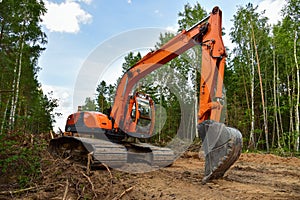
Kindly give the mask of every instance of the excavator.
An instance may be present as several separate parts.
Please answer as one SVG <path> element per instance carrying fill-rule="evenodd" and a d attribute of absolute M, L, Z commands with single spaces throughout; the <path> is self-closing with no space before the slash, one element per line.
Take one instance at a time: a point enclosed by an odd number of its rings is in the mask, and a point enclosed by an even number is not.
<path fill-rule="evenodd" d="M 176 157 L 174 151 L 169 148 L 155 146 L 146 142 L 138 142 L 145 141 L 153 136 L 155 117 L 155 104 L 151 97 L 144 93 L 134 90 L 137 82 L 153 71 L 159 68 L 196 45 L 200 45 L 202 50 L 201 76 L 197 120 L 197 129 L 201 139 L 205 157 L 205 166 L 203 183 L 223 177 L 225 173 L 235 162 L 239 158 L 242 148 L 242 135 L 237 129 L 225 126 L 225 124 L 220 122 L 224 99 L 223 90 L 223 82 L 226 53 L 222 38 L 222 12 L 218 7 L 214 7 L 210 15 L 187 30 L 183 30 L 175 36 L 160 48 L 147 54 L 123 75 L 116 90 L 114 102 L 109 115 L 99 112 L 79 111 L 69 115 L 63 136 L 52 139 L 49 144 L 49 152 L 54 155 L 80 155 L 85 158 L 91 155 L 94 163 L 101 163 L 113 168 L 121 168 L 128 163 L 146 163 L 150 166 L 164 167 L 172 165 Z"/>

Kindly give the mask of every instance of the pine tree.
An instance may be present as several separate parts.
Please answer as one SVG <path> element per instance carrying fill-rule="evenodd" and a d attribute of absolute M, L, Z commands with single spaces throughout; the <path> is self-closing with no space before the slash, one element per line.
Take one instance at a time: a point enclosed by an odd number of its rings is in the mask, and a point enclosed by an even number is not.
<path fill-rule="evenodd" d="M 40 68 L 38 66 L 38 59 L 41 53 L 45 48 L 47 42 L 45 33 L 41 30 L 41 17 L 46 11 L 45 6 L 43 1 L 15 0 L 0 1 L 0 31 L 0 89 L 1 133 L 11 132 L 23 128 L 30 131 L 44 131 L 51 130 L 54 117 L 52 113 L 57 104 L 54 100 L 50 99 L 41 92 L 41 86 L 37 80 L 37 74 Z M 38 122 L 32 117 L 35 116 L 39 119 L 38 128 L 33 128 L 33 124 Z"/>

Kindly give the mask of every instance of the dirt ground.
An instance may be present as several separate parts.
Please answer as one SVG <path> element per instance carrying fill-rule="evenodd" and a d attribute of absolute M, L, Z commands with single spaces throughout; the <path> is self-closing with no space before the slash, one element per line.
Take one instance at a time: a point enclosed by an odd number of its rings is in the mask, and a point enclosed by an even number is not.
<path fill-rule="evenodd" d="M 214 180 L 204 185 L 201 184 L 204 170 L 204 159 L 198 156 L 197 152 L 187 152 L 170 167 L 151 172 L 138 174 L 131 174 L 107 168 L 99 169 L 88 172 L 86 167 L 82 165 L 74 163 L 68 160 L 54 159 L 45 152 L 45 157 L 42 161 L 42 179 L 32 186 L 23 190 L 14 190 L 7 187 L 0 187 L 0 199 L 63 199 L 67 200 L 76 199 L 122 199 L 126 200 L 133 199 L 139 200 L 144 199 L 238 199 L 300 199 L 300 159 L 293 157 L 280 157 L 269 154 L 256 154 L 252 153 L 242 154 L 240 158 L 225 175 L 223 179 Z"/>

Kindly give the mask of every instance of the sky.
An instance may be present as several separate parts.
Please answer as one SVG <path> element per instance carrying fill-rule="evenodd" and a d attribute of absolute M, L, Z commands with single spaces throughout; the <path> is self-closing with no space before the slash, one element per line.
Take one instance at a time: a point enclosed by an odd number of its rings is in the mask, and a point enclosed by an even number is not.
<path fill-rule="evenodd" d="M 97 81 L 107 78 L 118 77 L 121 73 L 121 66 L 123 57 L 130 51 L 141 51 L 145 53 L 151 49 L 155 44 L 154 35 L 157 35 L 160 30 L 167 31 L 177 31 L 178 13 L 183 11 L 184 5 L 188 3 L 193 6 L 197 0 L 159 0 L 52 0 L 44 0 L 47 12 L 43 17 L 42 27 L 48 38 L 48 43 L 39 60 L 39 65 L 42 69 L 39 73 L 38 78 L 40 83 L 45 94 L 52 92 L 51 98 L 58 99 L 59 107 L 54 111 L 63 114 L 59 117 L 56 117 L 55 130 L 56 132 L 59 126 L 63 131 L 67 116 L 77 110 L 78 104 L 84 104 L 85 96 L 78 92 L 77 87 L 83 87 L 84 83 L 82 81 L 86 80 L 90 83 L 87 90 L 95 91 L 97 85 Z M 214 6 L 219 6 L 223 13 L 223 25 L 226 34 L 223 39 L 225 46 L 232 48 L 229 36 L 229 32 L 232 24 L 233 15 L 236 13 L 238 6 L 244 6 L 250 2 L 258 6 L 259 11 L 266 10 L 265 16 L 269 18 L 269 23 L 273 24 L 281 19 L 280 12 L 286 0 L 214 0 L 208 1 L 202 0 L 198 0 L 201 6 L 209 13 Z M 97 71 L 99 66 L 99 74 Z"/>

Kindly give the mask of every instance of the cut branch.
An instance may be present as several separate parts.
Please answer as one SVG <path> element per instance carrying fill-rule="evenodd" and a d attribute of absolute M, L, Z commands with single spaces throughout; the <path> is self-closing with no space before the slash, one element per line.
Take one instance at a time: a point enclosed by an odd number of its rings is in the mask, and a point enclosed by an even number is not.
<path fill-rule="evenodd" d="M 84 175 L 82 176 L 85 176 L 91 185 L 92 189 L 93 193 L 94 191 L 94 196 L 97 197 L 97 194 L 96 194 L 94 186 L 91 180 L 87 175 L 82 172 L 80 172 Z"/>
<path fill-rule="evenodd" d="M 133 186 L 129 188 L 124 191 L 118 196 L 113 199 L 113 200 L 117 200 L 122 198 L 125 194 L 130 192 L 131 191 L 132 191 L 134 186 Z"/>
<path fill-rule="evenodd" d="M 63 200 L 66 200 L 69 186 L 69 182 L 67 178 L 66 182 L 66 186 L 63 198 Z"/>

